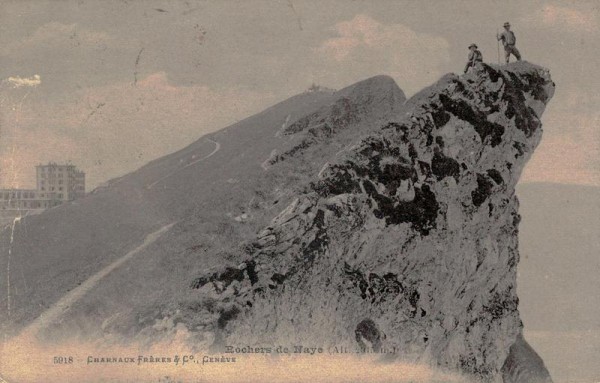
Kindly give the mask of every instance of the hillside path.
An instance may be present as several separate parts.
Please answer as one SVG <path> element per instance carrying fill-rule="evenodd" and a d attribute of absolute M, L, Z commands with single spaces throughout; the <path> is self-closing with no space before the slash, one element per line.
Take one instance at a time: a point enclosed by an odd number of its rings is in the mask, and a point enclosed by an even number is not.
<path fill-rule="evenodd" d="M 207 159 L 219 151 L 221 147 L 220 143 L 208 138 L 205 139 L 215 144 L 215 148 L 212 152 L 207 155 L 196 160 L 170 173 L 163 177 L 162 177 L 146 186 L 146 189 L 152 189 L 155 185 L 164 180 L 184 169 L 204 160 Z"/>
<path fill-rule="evenodd" d="M 100 282 L 106 276 L 129 260 L 134 256 L 156 241 L 159 237 L 170 229 L 175 223 L 171 223 L 162 227 L 156 231 L 148 234 L 142 243 L 122 257 L 116 260 L 89 278 L 80 285 L 70 291 L 44 312 L 35 320 L 21 332 L 20 336 L 34 335 L 54 322 L 64 314 L 75 303 Z"/>

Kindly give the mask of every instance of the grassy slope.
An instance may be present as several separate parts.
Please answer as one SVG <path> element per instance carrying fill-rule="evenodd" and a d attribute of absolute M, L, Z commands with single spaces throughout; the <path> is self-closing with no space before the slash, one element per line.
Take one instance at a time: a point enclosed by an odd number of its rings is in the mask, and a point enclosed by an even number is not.
<path fill-rule="evenodd" d="M 311 112 L 330 99 L 330 94 L 313 93 L 301 95 L 223 130 L 208 136 L 215 140 L 235 142 L 235 145 L 225 145 L 221 150 L 197 165 L 188 167 L 150 189 L 146 186 L 191 162 L 212 152 L 215 145 L 205 139 L 201 139 L 180 151 L 153 162 L 133 173 L 122 178 L 78 201 L 60 206 L 37 216 L 28 217 L 16 226 L 11 258 L 12 300 L 12 320 L 27 322 L 71 288 L 116 258 L 138 245 L 147 234 L 166 224 L 180 220 L 202 207 L 211 205 L 211 198 L 236 191 L 225 181 L 245 173 L 249 175 L 258 172 L 260 161 L 268 156 L 271 146 L 275 146 L 273 130 L 279 128 L 288 114 Z M 6 281 L 6 276 L 9 230 L 4 230 L 2 241 L 2 262 L 0 278 Z M 2 283 L 0 295 L 5 299 L 1 304 L 6 305 L 6 285 Z M 237 167 L 226 172 L 227 164 L 237 161 Z M 256 146 L 261 136 L 264 145 Z"/>
<path fill-rule="evenodd" d="M 11 316 L 3 309 L 0 319 L 8 332 L 23 327 L 67 292 L 141 243 L 146 235 L 167 224 L 176 222 L 175 226 L 155 243 L 106 278 L 71 309 L 68 315 L 48 332 L 54 335 L 99 335 L 103 328 L 132 334 L 161 317 L 161 312 L 175 310 L 185 304 L 190 283 L 199 272 L 217 263 L 234 262 L 242 250 L 239 244 L 251 237 L 288 203 L 295 190 L 314 177 L 323 164 L 363 131 L 376 126 L 377 116 L 387 118 L 404 100 L 402 93 L 390 78 L 377 77 L 336 92 L 317 92 L 300 94 L 236 124 L 204 137 L 182 150 L 154 161 L 130 174 L 111 181 L 84 199 L 24 220 L 16 226 L 11 258 Z M 280 154 L 297 144 L 304 134 L 289 136 L 279 134 L 283 128 L 304 116 L 320 111 L 326 117 L 329 106 L 343 96 L 358 103 L 371 102 L 373 115 L 338 136 L 322 140 L 305 154 L 266 170 L 261 166 L 275 148 Z M 0 278 L 6 281 L 10 229 L 2 232 Z M 0 305 L 7 306 L 7 284 L 2 284 Z M 240 223 L 234 219 L 245 212 L 248 217 Z M 221 148 L 214 153 L 216 142 Z"/>

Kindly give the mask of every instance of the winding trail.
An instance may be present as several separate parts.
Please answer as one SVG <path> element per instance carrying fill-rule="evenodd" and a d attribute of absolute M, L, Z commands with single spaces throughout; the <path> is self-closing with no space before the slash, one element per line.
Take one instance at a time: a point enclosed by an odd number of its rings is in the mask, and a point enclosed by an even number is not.
<path fill-rule="evenodd" d="M 159 237 L 170 229 L 176 223 L 172 223 L 162 227 L 156 231 L 148 234 L 142 243 L 137 247 L 93 275 L 80 285 L 70 291 L 44 312 L 35 320 L 21 332 L 20 336 L 29 336 L 34 335 L 54 322 L 58 319 L 75 303 L 94 287 L 105 277 L 137 254 L 156 241 Z"/>
<path fill-rule="evenodd" d="M 212 152 L 207 155 L 188 164 L 176 170 L 157 180 L 146 186 L 146 189 L 150 190 L 151 189 L 157 184 L 184 169 L 204 160 L 210 157 L 220 150 L 221 146 L 220 143 L 208 138 L 205 139 L 215 144 L 215 148 Z"/>

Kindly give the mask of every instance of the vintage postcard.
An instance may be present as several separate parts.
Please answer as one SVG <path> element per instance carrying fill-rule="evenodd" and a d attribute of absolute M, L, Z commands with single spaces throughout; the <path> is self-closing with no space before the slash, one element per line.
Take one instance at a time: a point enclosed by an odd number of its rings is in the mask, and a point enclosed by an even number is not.
<path fill-rule="evenodd" d="M 599 59 L 600 17 L 598 1 L 223 0 L 0 0 L 0 383 L 59 382 L 408 382 L 600 383 L 600 94 Z"/>

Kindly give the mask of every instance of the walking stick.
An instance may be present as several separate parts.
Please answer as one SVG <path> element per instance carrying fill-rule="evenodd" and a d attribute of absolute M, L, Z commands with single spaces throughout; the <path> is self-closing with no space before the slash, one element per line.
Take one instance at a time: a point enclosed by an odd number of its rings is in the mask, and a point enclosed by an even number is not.
<path fill-rule="evenodd" d="M 500 59 L 500 45 L 498 37 L 498 28 L 497 30 L 497 36 L 496 34 L 497 40 L 497 54 L 498 62 L 499 66 L 501 64 Z"/>

